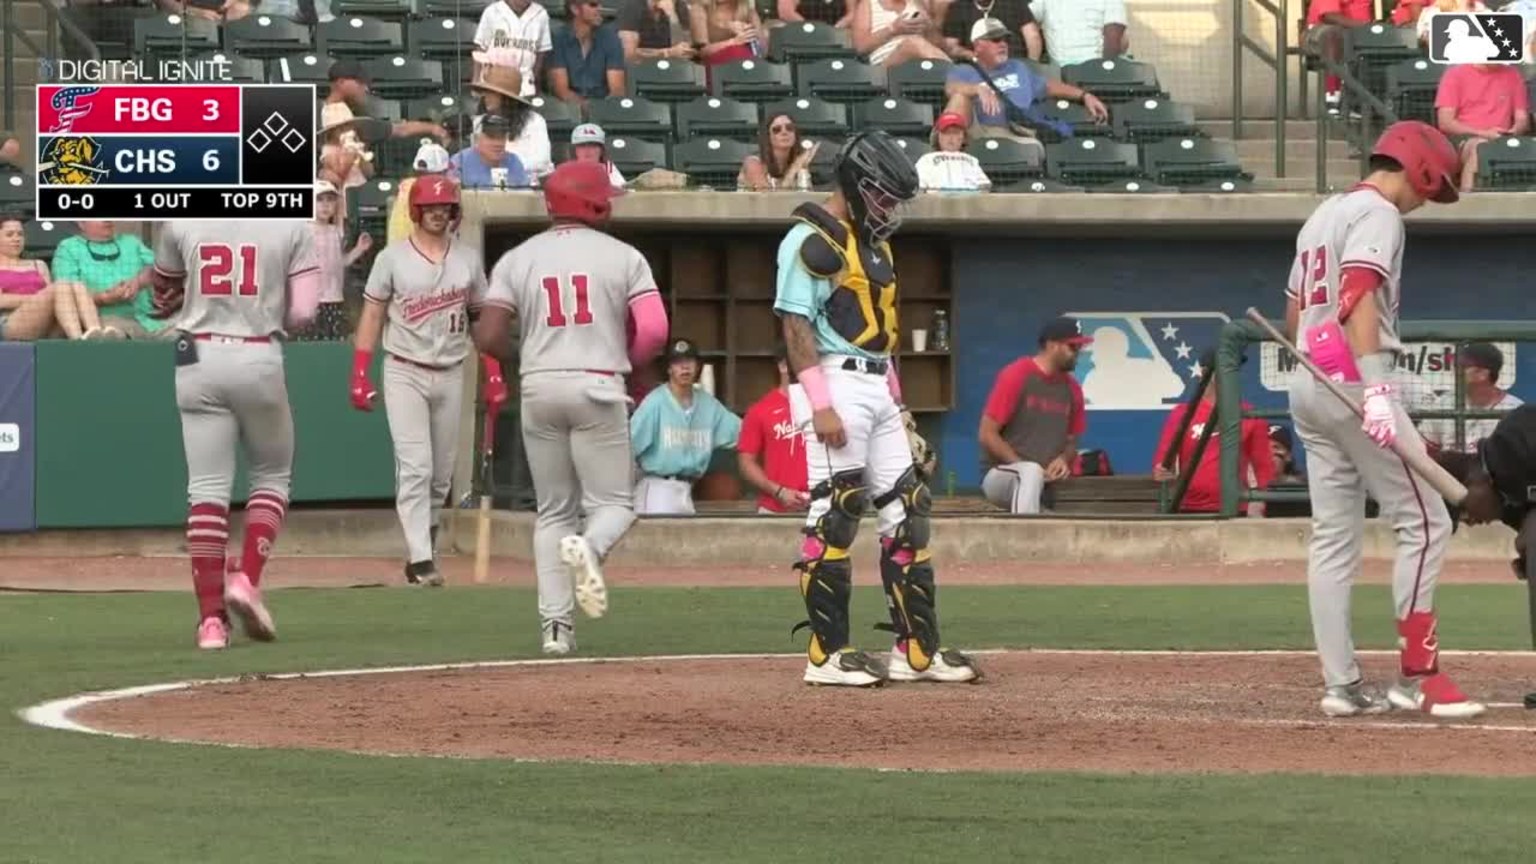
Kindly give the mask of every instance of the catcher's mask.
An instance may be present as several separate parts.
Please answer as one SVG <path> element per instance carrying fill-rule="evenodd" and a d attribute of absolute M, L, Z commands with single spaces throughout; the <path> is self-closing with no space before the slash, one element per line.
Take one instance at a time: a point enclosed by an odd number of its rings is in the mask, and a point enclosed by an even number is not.
<path fill-rule="evenodd" d="M 861 242 L 870 245 L 882 243 L 895 233 L 901 222 L 900 206 L 915 197 L 918 189 L 918 179 L 915 169 L 903 150 L 883 131 L 859 133 L 847 142 L 837 156 L 834 170 L 837 185 L 848 205 L 853 223 L 860 233 Z"/>

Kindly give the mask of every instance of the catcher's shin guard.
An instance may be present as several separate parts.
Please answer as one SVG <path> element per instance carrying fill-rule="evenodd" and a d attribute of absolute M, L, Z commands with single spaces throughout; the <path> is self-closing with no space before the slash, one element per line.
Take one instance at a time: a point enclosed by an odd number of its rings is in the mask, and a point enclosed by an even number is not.
<path fill-rule="evenodd" d="M 904 473 L 892 490 L 875 500 L 876 507 L 881 507 L 900 499 L 906 513 L 890 537 L 882 538 L 880 570 L 893 630 L 904 649 L 911 667 L 918 672 L 927 670 L 940 650 L 940 637 L 936 606 L 936 589 L 928 545 L 930 537 L 931 497 L 927 486 L 915 465 Z"/>
<path fill-rule="evenodd" d="M 852 589 L 852 572 L 849 550 L 857 534 L 859 522 L 867 508 L 867 489 L 863 483 L 862 469 L 838 472 L 812 490 L 812 499 L 830 499 L 828 508 L 815 523 L 805 529 L 806 537 L 795 569 L 800 572 L 800 587 L 809 619 L 794 627 L 795 631 L 807 626 L 813 631 L 808 650 L 809 661 L 818 666 L 849 645 L 849 606 Z"/>

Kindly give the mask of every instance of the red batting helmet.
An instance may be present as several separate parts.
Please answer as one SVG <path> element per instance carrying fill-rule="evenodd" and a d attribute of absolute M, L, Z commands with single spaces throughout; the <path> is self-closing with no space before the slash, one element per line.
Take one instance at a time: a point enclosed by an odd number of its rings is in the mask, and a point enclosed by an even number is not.
<path fill-rule="evenodd" d="M 552 219 L 583 222 L 594 227 L 607 221 L 611 213 L 611 200 L 623 193 L 610 182 L 608 167 L 605 163 L 578 161 L 569 161 L 559 165 L 544 183 L 543 189 L 547 211 Z"/>
<path fill-rule="evenodd" d="M 457 220 L 460 204 L 460 192 L 458 183 L 451 179 L 440 175 L 425 175 L 414 179 L 409 195 L 410 216 L 413 222 L 417 223 L 421 222 L 421 211 L 423 207 L 437 205 L 451 205 L 453 209 L 451 219 Z"/>
<path fill-rule="evenodd" d="M 1459 199 L 1458 180 L 1461 169 L 1461 160 L 1457 151 L 1444 134 L 1429 124 L 1415 120 L 1395 122 L 1383 132 L 1372 150 L 1372 155 L 1389 157 L 1401 165 L 1411 188 L 1425 199 L 1439 203 L 1453 203 Z"/>

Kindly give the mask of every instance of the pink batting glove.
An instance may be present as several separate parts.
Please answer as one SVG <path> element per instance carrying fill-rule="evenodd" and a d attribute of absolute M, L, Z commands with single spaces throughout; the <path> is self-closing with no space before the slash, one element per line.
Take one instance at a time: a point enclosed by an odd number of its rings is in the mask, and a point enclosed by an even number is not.
<path fill-rule="evenodd" d="M 1379 447 L 1390 448 L 1397 438 L 1396 419 L 1391 396 L 1393 391 L 1390 385 L 1382 384 L 1366 388 L 1363 406 L 1363 420 L 1362 429 Z"/>

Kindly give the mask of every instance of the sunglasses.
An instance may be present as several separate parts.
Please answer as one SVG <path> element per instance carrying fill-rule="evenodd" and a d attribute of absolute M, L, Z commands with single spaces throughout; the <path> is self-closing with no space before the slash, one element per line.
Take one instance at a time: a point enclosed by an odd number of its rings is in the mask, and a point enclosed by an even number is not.
<path fill-rule="evenodd" d="M 796 131 L 796 127 L 792 124 L 782 124 L 778 125 L 770 126 L 770 133 L 775 134 L 787 132 L 792 132 Z"/>

